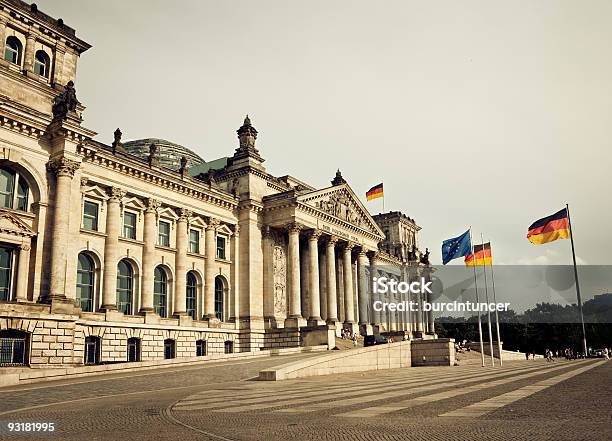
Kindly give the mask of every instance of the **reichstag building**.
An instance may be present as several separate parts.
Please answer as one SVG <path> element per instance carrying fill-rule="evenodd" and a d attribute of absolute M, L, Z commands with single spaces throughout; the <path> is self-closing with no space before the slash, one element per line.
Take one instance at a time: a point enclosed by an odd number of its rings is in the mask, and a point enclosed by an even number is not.
<path fill-rule="evenodd" d="M 248 116 L 237 127 L 237 147 L 221 159 L 203 158 L 187 148 L 162 139 L 123 140 L 121 130 L 98 136 L 113 142 L 104 143 L 94 139 L 97 134 L 83 123 L 84 107 L 77 98 L 75 73 L 79 57 L 91 47 L 68 25 L 19 0 L 0 0 L 0 39 L 4 44 L 0 75 L 0 365 L 43 367 L 179 358 L 317 344 L 333 345 L 342 328 L 363 334 L 379 333 L 414 338 L 433 338 L 433 318 L 423 313 L 374 313 L 367 295 L 368 276 L 374 272 L 386 272 L 393 277 L 418 277 L 429 268 L 426 254 L 419 252 L 418 226 L 411 218 L 397 211 L 371 216 L 338 170 L 326 188 L 316 188 L 291 176 L 272 175 L 264 165 L 265 150 L 257 147 L 258 132 Z"/>

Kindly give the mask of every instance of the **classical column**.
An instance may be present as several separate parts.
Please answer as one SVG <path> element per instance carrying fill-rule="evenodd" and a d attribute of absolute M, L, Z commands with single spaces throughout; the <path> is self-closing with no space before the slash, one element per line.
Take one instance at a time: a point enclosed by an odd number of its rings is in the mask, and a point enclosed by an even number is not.
<path fill-rule="evenodd" d="M 367 325 L 369 321 L 368 311 L 369 307 L 368 290 L 369 284 L 366 267 L 368 264 L 368 259 L 363 247 L 359 252 L 357 261 L 358 269 L 358 285 L 359 325 Z"/>
<path fill-rule="evenodd" d="M 308 238 L 309 252 L 309 286 L 310 304 L 309 325 L 318 325 L 321 320 L 320 311 L 319 271 L 318 252 L 318 240 L 321 235 L 320 231 L 312 231 Z"/>
<path fill-rule="evenodd" d="M 422 333 L 424 332 L 424 324 L 423 297 L 420 292 L 415 294 L 415 301 L 418 305 L 418 310 L 416 314 L 416 331 Z M 414 277 L 412 281 L 418 280 L 420 276 L 420 272 L 419 268 L 415 268 L 413 275 Z"/>
<path fill-rule="evenodd" d="M 287 321 L 288 327 L 295 327 L 299 325 L 302 318 L 301 308 L 300 275 L 300 261 L 299 238 L 299 233 L 303 226 L 293 223 L 288 228 L 288 257 L 287 261 L 288 267 L 289 295 L 289 315 Z"/>
<path fill-rule="evenodd" d="M 33 73 L 34 69 L 33 70 L 34 60 L 34 52 L 36 41 L 36 35 L 31 28 L 26 37 L 26 43 L 24 53 L 24 69 L 23 67 L 24 72 L 29 72 Z"/>
<path fill-rule="evenodd" d="M 211 217 L 206 228 L 205 235 L 205 275 L 204 298 L 204 317 L 210 319 L 215 317 L 214 289 L 215 281 L 216 246 L 216 231 L 221 222 L 217 219 Z"/>
<path fill-rule="evenodd" d="M 368 256 L 370 260 L 369 265 L 370 263 L 370 279 L 372 282 L 374 277 L 378 277 L 376 266 L 376 262 L 377 254 L 376 252 L 369 252 Z M 370 323 L 373 325 L 379 325 L 381 322 L 381 312 L 375 310 L 372 306 L 372 313 L 370 319 Z M 376 300 L 380 300 L 380 294 L 376 294 L 372 293 L 372 298 L 370 299 L 373 305 Z"/>
<path fill-rule="evenodd" d="M 336 270 L 336 265 L 335 246 L 337 242 L 337 239 L 330 236 L 326 244 L 327 278 L 327 323 L 330 324 L 335 325 L 338 320 L 337 315 Z"/>
<path fill-rule="evenodd" d="M 263 274 L 263 291 L 264 303 L 263 307 L 264 315 L 267 324 L 273 323 L 274 319 L 274 273 L 273 250 L 274 246 L 271 228 L 267 225 L 263 225 L 261 229 L 262 240 Z"/>
<path fill-rule="evenodd" d="M 27 294 L 29 269 L 30 253 L 31 248 L 29 244 L 22 244 L 19 246 L 18 267 L 16 289 L 16 300 L 23 302 L 27 301 Z"/>
<path fill-rule="evenodd" d="M 344 298 L 345 324 L 351 324 L 355 323 L 354 310 L 353 288 L 352 265 L 352 257 L 351 253 L 353 246 L 351 243 L 347 243 L 344 247 L 343 252 L 343 265 L 344 287 Z"/>
<path fill-rule="evenodd" d="M 53 214 L 52 233 L 50 284 L 49 298 L 65 298 L 66 254 L 66 250 L 69 239 L 69 226 L 71 191 L 72 180 L 76 171 L 81 165 L 77 162 L 64 157 L 50 161 L 47 165 L 48 169 L 56 174 L 56 178 L 54 216 Z"/>
<path fill-rule="evenodd" d="M 426 312 L 427 328 L 426 332 L 430 334 L 434 334 L 435 332 L 434 314 L 431 309 Z M 423 275 L 426 282 L 431 281 L 431 275 L 432 269 L 428 266 L 424 268 Z M 429 293 L 424 294 L 424 300 L 431 304 L 433 300 L 433 294 L 428 292 Z"/>
<path fill-rule="evenodd" d="M 175 281 L 174 304 L 174 316 L 178 317 L 186 315 L 186 282 L 187 272 L 186 268 L 187 264 L 188 238 L 188 223 L 192 213 L 189 209 L 181 209 L 179 213 L 179 218 L 177 222 L 176 235 L 176 251 L 175 264 L 176 268 Z"/>
<path fill-rule="evenodd" d="M 104 251 L 104 268 L 102 298 L 102 310 L 117 310 L 117 270 L 119 250 L 119 242 L 121 215 L 121 202 L 126 193 L 124 190 L 116 187 L 110 187 L 108 191 L 109 198 L 107 202 L 106 235 Z"/>
<path fill-rule="evenodd" d="M 327 258 L 327 254 L 325 249 L 323 249 L 319 256 L 319 287 L 320 309 L 320 315 L 322 320 L 327 320 Z"/>
<path fill-rule="evenodd" d="M 230 288 L 230 291 L 233 295 L 232 308 L 230 312 L 230 319 L 234 320 L 237 330 L 240 322 L 239 305 L 239 254 L 240 250 L 239 246 L 240 238 L 240 226 L 236 224 L 234 227 L 234 233 L 232 237 L 232 249 L 231 253 L 232 259 L 233 284 Z"/>
<path fill-rule="evenodd" d="M 161 204 L 158 200 L 152 199 L 147 199 L 144 217 L 144 226 L 143 237 L 144 245 L 143 249 L 142 266 L 141 306 L 140 311 L 145 313 L 154 311 L 153 303 L 154 293 L 154 275 L 155 253 L 155 247 L 157 240 L 157 218 L 158 210 Z"/>

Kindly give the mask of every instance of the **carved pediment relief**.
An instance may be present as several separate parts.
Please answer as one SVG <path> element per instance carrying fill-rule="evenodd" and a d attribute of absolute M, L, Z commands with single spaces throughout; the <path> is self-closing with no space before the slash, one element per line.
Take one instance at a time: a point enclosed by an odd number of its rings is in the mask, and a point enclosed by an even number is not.
<path fill-rule="evenodd" d="M 4 233 L 14 235 L 22 236 L 26 236 L 30 237 L 35 235 L 32 229 L 23 221 L 16 216 L 8 212 L 4 211 L 0 211 L 0 233 Z"/>
<path fill-rule="evenodd" d="M 304 203 L 320 210 L 325 213 L 375 234 L 384 237 L 383 233 L 365 208 L 347 184 L 343 184 L 303 195 L 298 197 L 298 201 Z"/>

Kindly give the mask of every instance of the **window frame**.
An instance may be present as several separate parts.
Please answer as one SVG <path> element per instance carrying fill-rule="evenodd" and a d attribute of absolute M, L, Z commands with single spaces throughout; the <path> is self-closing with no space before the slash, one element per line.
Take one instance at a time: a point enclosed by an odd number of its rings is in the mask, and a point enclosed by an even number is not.
<path fill-rule="evenodd" d="M 186 275 L 185 295 L 186 305 L 186 311 L 189 316 L 191 316 L 193 320 L 197 320 L 197 309 L 198 287 L 198 280 L 195 274 L 193 274 L 193 271 L 188 271 Z M 191 277 L 194 283 L 190 285 L 190 279 Z"/>
<path fill-rule="evenodd" d="M 14 65 L 21 67 L 22 63 L 23 55 L 23 43 L 14 35 L 8 35 L 4 43 L 4 48 L 3 59 Z M 7 52 L 9 49 L 9 42 L 13 40 L 16 44 L 16 48 L 10 48 L 10 53 L 15 53 L 16 57 L 16 61 L 7 58 Z"/>
<path fill-rule="evenodd" d="M 80 252 L 77 257 L 77 272 L 76 287 L 75 300 L 78 301 L 79 306 L 83 312 L 94 312 L 96 308 L 95 309 L 96 279 L 96 263 L 94 259 L 85 252 Z M 91 265 L 91 284 L 87 285 L 79 282 L 79 273 L 86 271 L 79 268 L 81 255 L 88 260 Z M 87 299 L 83 299 L 83 297 L 79 295 L 79 287 L 90 287 L 91 297 Z M 90 309 L 83 309 L 83 300 L 90 302 Z"/>
<path fill-rule="evenodd" d="M 203 356 L 207 356 L 207 340 L 205 339 L 200 339 L 196 340 L 196 356 L 198 357 Z"/>
<path fill-rule="evenodd" d="M 122 229 L 122 237 L 127 239 L 136 240 L 137 236 L 138 213 L 128 210 L 124 210 L 123 214 Z M 131 217 L 133 216 L 134 222 L 133 227 L 127 224 L 126 223 L 126 218 Z M 133 228 L 133 237 L 126 234 L 126 227 Z"/>
<path fill-rule="evenodd" d="M 100 203 L 86 198 L 83 202 L 82 217 L 82 229 L 88 231 L 94 231 L 99 232 Z M 96 213 L 94 218 L 93 216 L 94 222 L 94 228 L 88 228 L 85 221 L 88 219 L 92 218 L 92 216 L 86 213 L 86 205 L 95 206 L 96 208 Z"/>
<path fill-rule="evenodd" d="M 160 266 L 154 267 L 154 285 L 153 300 L 154 311 L 161 317 L 166 318 L 168 311 L 168 274 L 166 270 Z M 163 274 L 163 281 L 157 281 L 156 274 L 158 270 Z M 163 292 L 157 290 L 159 285 L 164 287 Z M 156 301 L 163 299 L 163 305 L 161 301 Z M 163 283 L 163 285 L 159 284 Z"/>
<path fill-rule="evenodd" d="M 200 254 L 201 245 L 201 230 L 194 228 L 190 228 L 189 231 L 189 252 L 195 254 Z M 196 234 L 197 238 L 194 242 L 192 239 L 192 233 Z M 195 247 L 193 246 L 195 243 Z"/>
<path fill-rule="evenodd" d="M 227 236 L 218 234 L 216 237 L 216 241 L 215 245 L 216 251 L 216 259 L 225 260 L 227 260 Z M 223 241 L 223 247 L 219 247 L 219 241 Z M 222 253 L 220 253 L 220 250 L 222 250 Z"/>
<path fill-rule="evenodd" d="M 10 201 L 8 206 L 4 205 L 4 202 L 0 203 L 0 207 L 3 208 L 25 212 L 29 212 L 30 190 L 29 184 L 22 174 L 15 170 L 9 167 L 0 167 L 0 173 L 5 173 L 11 177 L 11 183 L 12 189 L 5 191 L 0 190 L 0 194 Z M 22 190 L 22 185 L 25 186 L 25 194 L 21 194 Z M 25 201 L 22 208 L 21 200 Z"/>
<path fill-rule="evenodd" d="M 2 245 L 1 244 L 0 249 L 7 251 L 8 257 L 8 267 L 0 267 L 0 271 L 7 271 L 7 287 L 0 287 L 0 293 L 6 292 L 6 299 L 0 294 L 0 301 L 11 301 L 13 294 L 13 287 L 15 267 L 15 248 L 10 246 Z"/>
<path fill-rule="evenodd" d="M 175 359 L 176 357 L 176 341 L 177 340 L 168 338 L 164 340 L 164 359 Z M 168 346 L 170 349 L 170 356 L 167 356 L 167 350 Z"/>
<path fill-rule="evenodd" d="M 141 361 L 141 339 L 137 337 L 131 337 L 127 339 L 126 349 L 127 351 L 127 362 L 137 362 Z M 135 355 L 133 360 L 130 356 L 131 353 L 131 345 L 134 349 Z"/>
<path fill-rule="evenodd" d="M 130 262 L 125 259 L 121 259 L 117 265 L 117 284 L 116 291 L 117 305 L 117 309 L 125 315 L 133 315 L 134 297 L 134 269 Z M 125 276 L 120 273 L 119 267 L 122 263 L 126 265 L 129 272 L 129 276 Z M 120 288 L 119 284 L 120 278 L 122 279 L 129 280 L 129 288 Z M 120 302 L 121 294 L 126 294 L 129 298 L 129 302 Z M 128 307 L 124 307 L 125 304 Z"/>
<path fill-rule="evenodd" d="M 97 336 L 86 336 L 84 344 L 84 354 L 83 359 L 84 365 L 95 365 L 100 364 L 101 344 L 101 338 Z M 89 360 L 89 355 L 90 355 L 88 346 L 93 346 L 93 361 Z"/>
<path fill-rule="evenodd" d="M 224 343 L 224 354 L 230 354 L 234 353 L 234 342 L 231 340 L 225 340 Z"/>
<path fill-rule="evenodd" d="M 159 246 L 166 247 L 170 247 L 171 243 L 170 237 L 171 233 L 171 222 L 164 220 L 159 220 L 158 225 L 158 236 L 157 245 Z M 168 229 L 168 231 L 167 235 L 163 235 L 161 231 L 161 226 L 162 224 L 167 225 Z M 162 238 L 166 238 L 167 239 L 167 243 L 162 243 Z"/>
<path fill-rule="evenodd" d="M 40 49 L 35 52 L 34 56 L 33 67 L 34 73 L 43 78 L 49 79 L 50 71 L 51 59 L 49 55 L 44 50 Z M 38 57 L 39 54 L 42 54 L 44 58 L 44 61 L 39 60 Z M 36 68 L 43 66 L 42 73 L 38 72 Z"/>
<path fill-rule="evenodd" d="M 215 285 L 214 288 L 214 314 L 216 318 L 223 322 L 225 317 L 225 284 L 223 280 L 220 276 L 216 276 L 214 280 Z M 218 291 L 217 282 L 219 282 L 221 288 Z M 217 298 L 220 293 L 220 300 Z M 221 305 L 219 310 L 218 305 Z"/>

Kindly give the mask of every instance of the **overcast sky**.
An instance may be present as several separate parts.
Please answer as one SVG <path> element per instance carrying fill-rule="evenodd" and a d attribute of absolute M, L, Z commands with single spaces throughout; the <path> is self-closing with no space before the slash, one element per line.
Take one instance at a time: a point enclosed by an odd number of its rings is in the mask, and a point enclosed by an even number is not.
<path fill-rule="evenodd" d="M 578 258 L 588 264 L 612 264 L 610 168 L 612 155 L 612 2 L 606 1 L 360 1 L 129 1 L 37 0 L 40 9 L 76 28 L 77 35 L 94 46 L 80 58 L 76 83 L 79 100 L 87 106 L 84 124 L 99 133 L 97 139 L 110 143 L 114 129 L 120 126 L 126 139 L 159 137 L 187 146 L 208 160 L 232 154 L 237 144 L 236 131 L 247 112 L 259 131 L 258 146 L 269 172 L 278 175 L 290 174 L 320 188 L 328 185 L 338 167 L 361 198 L 368 188 L 384 180 L 386 210 L 401 210 L 422 225 L 421 245 L 432 249 L 432 261 L 439 264 L 441 241 L 472 228 L 492 241 L 495 263 L 571 263 L 571 247 L 567 239 L 536 247 L 525 239 L 527 227 L 536 219 L 554 213 L 570 202 Z M 380 199 L 365 204 L 374 214 L 382 210 Z"/>

